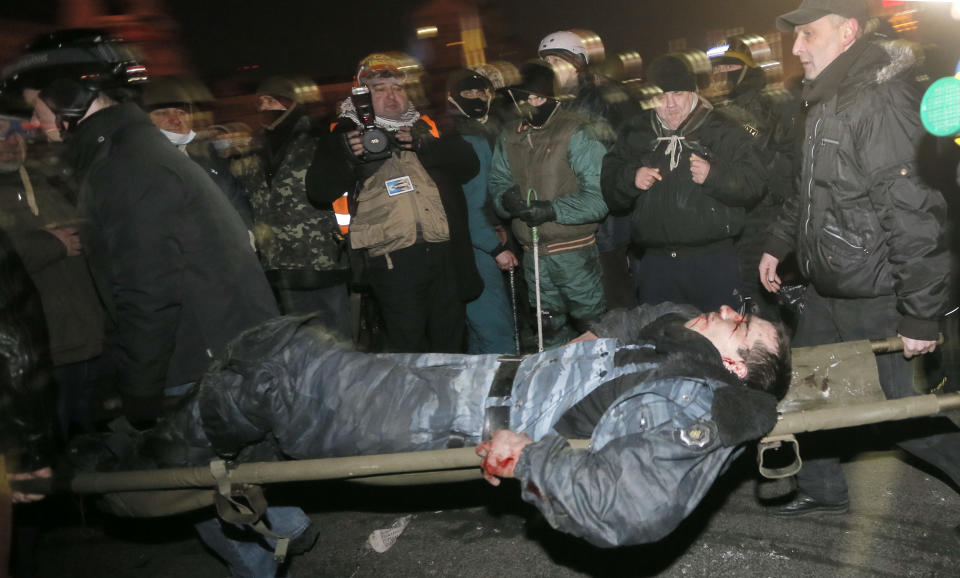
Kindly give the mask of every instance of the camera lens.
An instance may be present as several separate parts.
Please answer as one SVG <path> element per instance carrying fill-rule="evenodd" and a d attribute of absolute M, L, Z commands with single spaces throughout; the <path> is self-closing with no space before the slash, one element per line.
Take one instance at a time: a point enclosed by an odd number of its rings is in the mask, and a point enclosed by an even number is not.
<path fill-rule="evenodd" d="M 373 129 L 363 132 L 363 145 L 366 152 L 376 154 L 383 152 L 389 145 L 389 140 L 386 134 L 381 129 Z"/>

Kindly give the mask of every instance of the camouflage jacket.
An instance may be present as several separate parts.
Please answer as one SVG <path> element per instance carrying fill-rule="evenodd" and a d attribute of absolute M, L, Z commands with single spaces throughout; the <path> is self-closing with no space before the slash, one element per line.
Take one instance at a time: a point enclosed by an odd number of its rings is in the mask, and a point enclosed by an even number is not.
<path fill-rule="evenodd" d="M 308 169 L 313 159 L 317 143 L 310 130 L 310 119 L 303 115 L 297 120 L 285 149 L 284 154 L 271 179 L 267 178 L 267 162 L 263 156 L 246 178 L 254 220 L 254 231 L 264 270 L 311 270 L 322 271 L 345 270 L 348 266 L 343 249 L 343 239 L 338 228 L 334 211 L 314 208 L 307 198 L 305 180 Z"/>

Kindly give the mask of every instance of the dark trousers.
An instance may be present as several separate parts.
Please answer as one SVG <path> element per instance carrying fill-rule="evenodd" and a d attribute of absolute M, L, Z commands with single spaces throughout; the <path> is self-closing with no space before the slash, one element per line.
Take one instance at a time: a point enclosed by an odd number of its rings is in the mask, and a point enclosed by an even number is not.
<path fill-rule="evenodd" d="M 322 323 L 329 329 L 345 339 L 353 339 L 350 318 L 350 307 L 348 287 L 344 282 L 330 287 L 311 289 L 298 289 L 274 288 L 281 311 L 286 315 L 297 315 L 311 313 L 316 314 Z"/>
<path fill-rule="evenodd" d="M 89 433 L 94 431 L 94 410 L 93 406 L 94 396 L 98 375 L 97 370 L 99 358 L 92 359 L 53 367 L 53 374 L 58 386 L 57 405 L 57 413 L 59 429 L 64 440 L 69 440 L 72 435 L 78 433 Z"/>
<path fill-rule="evenodd" d="M 821 296 L 810 286 L 807 290 L 805 309 L 799 320 L 797 332 L 792 344 L 795 348 L 855 340 L 883 338 L 896 335 L 896 327 L 900 317 L 896 310 L 896 297 L 888 296 L 866 299 L 835 299 Z M 798 486 L 815 499 L 828 503 L 838 503 L 848 500 L 848 491 L 836 451 L 836 432 L 826 432 L 813 436 L 805 436 L 812 442 L 808 447 L 804 438 L 800 440 L 803 456 L 803 467 L 797 476 Z M 936 467 L 952 479 L 953 483 L 960 487 L 960 433 L 945 417 L 911 421 L 911 438 L 897 443 L 901 449 Z M 904 358 L 900 352 L 876 355 L 881 386 L 888 400 L 916 395 L 912 363 Z"/>
<path fill-rule="evenodd" d="M 368 258 L 368 277 L 372 291 L 380 306 L 386 332 L 386 349 L 392 352 L 460 352 L 464 351 L 465 325 L 465 305 L 459 298 L 458 284 L 454 271 L 449 243 L 419 243 L 389 254 L 389 261 L 384 257 Z"/>
<path fill-rule="evenodd" d="M 675 252 L 665 252 L 661 250 L 647 250 L 641 259 L 632 261 L 631 266 L 638 304 L 656 304 L 669 301 L 680 304 L 690 304 L 705 312 L 715 311 L 725 304 L 737 309 L 741 303 L 739 294 L 740 278 L 737 258 L 731 242 L 729 246 L 720 246 L 715 250 L 679 249 Z"/>

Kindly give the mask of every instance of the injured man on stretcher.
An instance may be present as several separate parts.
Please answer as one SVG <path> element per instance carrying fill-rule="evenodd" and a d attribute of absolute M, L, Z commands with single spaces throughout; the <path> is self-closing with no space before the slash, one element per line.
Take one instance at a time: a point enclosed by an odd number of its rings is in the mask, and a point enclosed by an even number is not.
<path fill-rule="evenodd" d="M 354 351 L 305 317 L 281 317 L 241 334 L 213 364 L 186 405 L 127 443 L 112 443 L 114 468 L 139 469 L 202 465 L 218 457 L 244 462 L 350 456 L 476 446 L 487 479 L 518 478 L 523 499 L 537 507 L 553 527 L 603 547 L 654 542 L 666 536 L 689 515 L 746 442 L 761 437 L 776 425 L 776 405 L 790 382 L 790 348 L 783 328 L 752 316 L 741 316 L 728 307 L 706 315 L 688 306 L 663 304 L 609 313 L 572 344 L 514 361 L 493 355 L 418 354 L 371 354 Z M 590 438 L 590 449 L 571 449 L 567 439 Z"/>

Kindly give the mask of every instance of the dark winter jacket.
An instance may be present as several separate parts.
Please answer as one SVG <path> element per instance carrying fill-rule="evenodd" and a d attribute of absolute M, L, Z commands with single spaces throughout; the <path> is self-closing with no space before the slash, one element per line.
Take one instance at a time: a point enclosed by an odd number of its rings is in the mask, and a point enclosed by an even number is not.
<path fill-rule="evenodd" d="M 571 102 L 564 102 L 564 108 L 579 116 L 592 127 L 594 133 L 604 146 L 608 149 L 613 146 L 618 132 L 625 122 L 641 111 L 636 103 L 616 81 L 595 73 L 588 69 L 580 73 L 576 93 Z"/>
<path fill-rule="evenodd" d="M 632 211 L 634 244 L 648 248 L 678 248 L 703 246 L 735 238 L 742 229 L 746 210 L 758 201 L 762 195 L 766 172 L 751 134 L 742 126 L 715 111 L 703 99 L 678 131 L 670 131 L 662 125 L 654 110 L 647 111 L 629 121 L 619 135 L 616 144 L 603 160 L 602 183 L 603 196 L 612 213 Z M 712 167 L 703 185 L 694 183 L 691 176 L 689 158 L 694 153 L 708 160 Z M 659 168 L 662 179 L 645 192 L 635 186 L 635 174 L 642 167 Z M 675 133 L 683 138 L 676 168 L 670 171 L 670 156 L 665 154 L 670 142 L 659 139 Z"/>
<path fill-rule="evenodd" d="M 864 39 L 854 44 L 803 89 L 808 108 L 798 197 L 791 198 L 774 224 L 764 251 L 780 259 L 795 250 L 800 269 L 822 296 L 845 298 L 865 298 L 896 294 L 902 319 L 897 331 L 908 338 L 936 340 L 939 318 L 949 310 L 950 259 L 948 246 L 946 205 L 940 193 L 924 185 L 917 173 L 917 147 L 924 132 L 919 115 L 919 88 L 911 76 L 915 62 L 912 50 L 904 43 L 879 43 Z"/>
<path fill-rule="evenodd" d="M 350 350 L 303 317 L 281 317 L 242 335 L 208 371 L 194 400 L 141 440 L 133 460 L 150 456 L 165 467 L 203 463 L 215 455 L 243 460 L 300 459 L 438 449 L 480 443 L 489 408 L 507 407 L 509 429 L 530 435 L 536 442 L 524 449 L 516 468 L 524 499 L 536 505 L 554 527 L 602 546 L 653 542 L 669 534 L 696 506 L 745 441 L 762 436 L 776 424 L 774 396 L 742 387 L 723 367 L 718 351 L 705 338 L 681 325 L 697 312 L 693 308 L 667 304 L 611 313 L 593 327 L 606 338 L 569 345 L 526 358 L 518 367 L 493 355 L 419 354 L 371 355 Z M 515 375 L 506 395 L 490 390 L 497 376 Z M 567 437 L 592 438 L 589 450 L 572 450 Z"/>
<path fill-rule="evenodd" d="M 4 231 L 0 228 L 0 453 L 18 460 L 12 464 L 8 461 L 7 470 L 32 471 L 51 464 L 54 440 L 53 427 L 55 420 L 55 388 L 51 377 L 47 331 L 39 295 L 13 245 Z"/>
<path fill-rule="evenodd" d="M 130 102 L 102 109 L 85 119 L 69 137 L 66 156 L 80 183 L 79 210 L 86 223 L 81 235 L 95 282 L 108 314 L 108 349 L 118 375 L 118 385 L 130 402 L 148 408 L 151 400 L 160 396 L 163 388 L 198 381 L 212 357 L 239 332 L 278 314 L 275 302 L 251 245 L 243 222 L 205 171 L 170 143 L 143 112 Z"/>
<path fill-rule="evenodd" d="M 249 195 L 246 188 L 231 174 L 230 161 L 219 156 L 209 140 L 193 141 L 185 147 L 185 152 L 191 159 L 205 169 L 208 174 L 223 192 L 231 204 L 241 217 L 248 229 L 253 229 L 253 218 Z"/>
<path fill-rule="evenodd" d="M 103 345 L 103 316 L 102 307 L 84 256 L 67 257 L 66 246 L 45 227 L 79 226 L 76 209 L 66 198 L 65 194 L 40 174 L 30 171 L 26 174 L 34 193 L 38 214 L 34 214 L 29 206 L 21 176 L 18 172 L 0 174 L 0 224 L 7 232 L 40 294 L 50 336 L 50 355 L 55 366 L 92 359 L 101 353 Z"/>
<path fill-rule="evenodd" d="M 431 126 L 421 117 L 411 128 L 418 144 L 416 151 L 418 159 L 438 188 L 449 229 L 452 263 L 458 282 L 458 292 L 462 301 L 470 301 L 482 293 L 483 283 L 476 268 L 470 234 L 466 199 L 462 187 L 476 175 L 479 169 L 479 162 L 472 146 L 458 135 L 441 133 L 438 138 L 431 133 Z M 323 141 L 307 174 L 307 192 L 313 206 L 328 206 L 345 192 L 358 193 L 362 183 L 379 169 L 384 160 L 361 163 L 345 145 L 345 135 L 358 127 L 353 121 L 340 116 L 330 138 Z"/>

